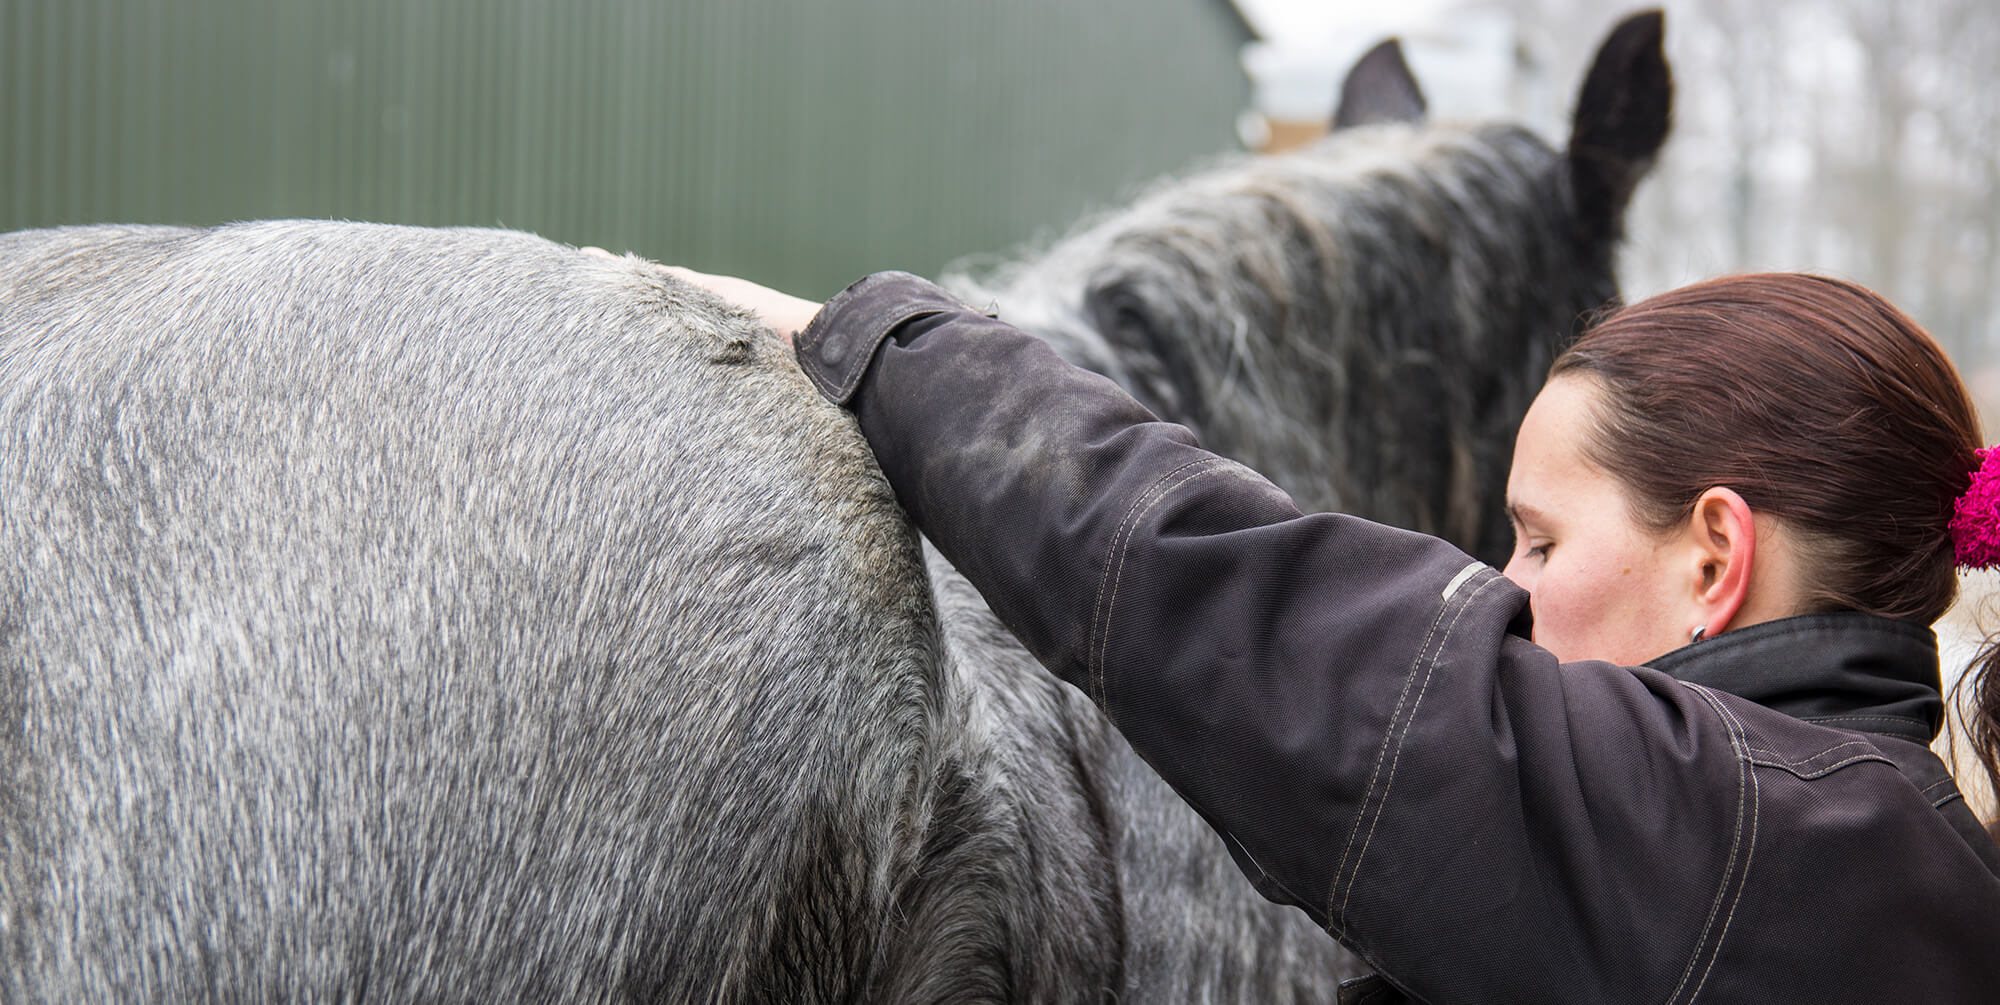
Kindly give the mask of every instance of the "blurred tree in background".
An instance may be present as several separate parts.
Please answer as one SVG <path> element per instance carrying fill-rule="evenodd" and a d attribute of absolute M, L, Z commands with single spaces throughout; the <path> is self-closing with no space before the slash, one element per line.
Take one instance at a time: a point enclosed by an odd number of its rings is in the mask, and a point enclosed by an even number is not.
<path fill-rule="evenodd" d="M 1634 206 L 1624 270 L 1629 291 L 1639 295 L 1725 271 L 1786 268 L 1842 275 L 1879 290 L 1939 335 L 1992 413 L 2000 398 L 2000 378 L 1994 374 L 2000 331 L 2000 105 L 1993 97 L 2000 40 L 2000 5 L 1990 0 L 1789 0 L 1668 0 L 1668 45 L 1678 84 L 1676 124 L 1663 161 Z M 1550 67 L 1557 80 L 1568 79 L 1605 15 L 1595 0 L 1511 0 L 1525 37 L 1561 64 Z"/>
<path fill-rule="evenodd" d="M 1580 76 L 1608 28 L 1631 10 L 1654 5 L 1666 10 L 1666 41 L 1676 78 L 1675 125 L 1661 162 L 1639 190 L 1621 268 L 1627 294 L 1636 297 L 1725 272 L 1772 269 L 1815 271 L 1847 276 L 1884 293 L 1939 335 L 1988 402 L 2000 407 L 2000 379 L 1993 376 L 2000 324 L 2000 102 L 1992 100 L 2000 41 L 2000 4 L 1990 0 L 1672 0 L 1609 7 L 1597 0 L 1407 0 L 1396 6 L 1297 0 L 1234 0 L 1264 36 L 1246 53 L 1258 113 L 1294 125 L 1316 123 L 1330 107 L 1338 68 L 1385 34 L 1400 35 L 1437 118 L 1518 118 L 1561 144 Z"/>

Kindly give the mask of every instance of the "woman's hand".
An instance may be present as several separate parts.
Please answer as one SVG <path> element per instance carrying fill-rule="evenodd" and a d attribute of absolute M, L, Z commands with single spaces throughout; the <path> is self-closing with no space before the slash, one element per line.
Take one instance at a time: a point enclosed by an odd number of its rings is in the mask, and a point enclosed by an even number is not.
<path fill-rule="evenodd" d="M 791 344 L 796 333 L 804 328 L 818 312 L 822 304 L 793 296 L 735 277 L 707 274 L 676 266 L 657 266 L 664 271 L 681 280 L 708 290 L 723 299 L 753 314 L 778 333 L 787 344 Z M 581 249 L 584 253 L 605 258 L 617 258 L 602 248 L 586 247 Z"/>
<path fill-rule="evenodd" d="M 689 283 L 705 288 L 723 299 L 749 311 L 778 333 L 788 345 L 792 343 L 794 335 L 805 327 L 819 311 L 822 304 L 793 296 L 735 277 L 706 274 L 675 266 L 663 266 L 666 272 Z"/>

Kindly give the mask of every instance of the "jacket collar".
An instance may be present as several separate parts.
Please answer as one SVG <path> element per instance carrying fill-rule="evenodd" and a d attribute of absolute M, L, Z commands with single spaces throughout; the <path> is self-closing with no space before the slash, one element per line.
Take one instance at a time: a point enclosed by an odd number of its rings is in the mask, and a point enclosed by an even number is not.
<path fill-rule="evenodd" d="M 1838 728 L 1893 736 L 1926 745 L 1937 736 L 1944 715 L 1936 635 L 1925 625 L 1853 612 L 1799 615 L 1737 629 L 1672 651 L 1648 663 L 1678 679 L 1718 689 L 1799 719 Z"/>

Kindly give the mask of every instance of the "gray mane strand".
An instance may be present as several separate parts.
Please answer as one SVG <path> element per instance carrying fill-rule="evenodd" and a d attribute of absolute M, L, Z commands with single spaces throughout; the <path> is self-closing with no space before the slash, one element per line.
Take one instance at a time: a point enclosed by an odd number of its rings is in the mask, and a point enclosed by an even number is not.
<path fill-rule="evenodd" d="M 1243 461 L 1288 489 L 1306 510 L 1336 509 L 1440 534 L 1483 556 L 1504 555 L 1508 535 L 1494 491 L 1503 483 L 1513 430 L 1558 347 L 1574 334 L 1580 316 L 1616 296 L 1607 254 L 1578 241 L 1567 217 L 1559 155 L 1525 130 L 1508 126 L 1430 127 L 1390 124 L 1343 131 L 1302 155 L 1229 158 L 1189 181 L 1167 184 L 1075 231 L 1039 258 L 978 273 L 954 272 L 945 282 L 973 303 L 996 302 L 1003 317 L 1044 336 L 1072 361 L 1112 376 L 1162 416 L 1189 426 L 1210 448 Z"/>

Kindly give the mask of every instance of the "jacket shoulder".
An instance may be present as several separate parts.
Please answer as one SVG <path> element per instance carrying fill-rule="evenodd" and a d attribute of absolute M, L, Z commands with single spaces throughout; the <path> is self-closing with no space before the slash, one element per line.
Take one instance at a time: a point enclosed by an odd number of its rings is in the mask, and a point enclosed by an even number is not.
<path fill-rule="evenodd" d="M 1925 747 L 1897 738 L 1809 723 L 1711 689 L 1698 688 L 1730 726 L 1749 770 L 1742 838 L 1744 881 L 1729 899 L 1716 902 L 1724 932 L 1707 964 L 1706 995 L 1723 1000 L 1759 996 L 1758 989 L 1732 982 L 1783 978 L 1800 988 L 1839 986 L 1858 1000 L 1966 1000 L 2000 978 L 2000 960 L 1984 942 L 2000 923 L 2000 852 L 1972 818 L 1943 764 Z"/>

